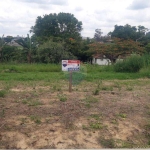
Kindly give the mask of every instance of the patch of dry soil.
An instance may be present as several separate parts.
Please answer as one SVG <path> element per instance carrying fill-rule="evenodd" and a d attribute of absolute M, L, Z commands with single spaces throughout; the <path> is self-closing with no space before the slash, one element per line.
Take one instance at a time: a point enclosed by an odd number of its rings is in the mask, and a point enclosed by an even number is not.
<path fill-rule="evenodd" d="M 143 148 L 148 147 L 148 143 L 149 139 L 145 136 L 146 131 L 144 127 L 150 117 L 149 115 L 150 103 L 150 89 L 148 84 L 150 79 L 144 79 L 145 85 L 142 84 L 143 80 L 138 80 L 138 84 L 133 86 L 133 83 L 129 88 L 123 83 L 127 81 L 103 81 L 102 86 L 113 87 L 110 89 L 99 89 L 99 93 L 93 96 L 93 92 L 98 84 L 94 83 L 83 83 L 82 86 L 73 87 L 73 92 L 71 93 L 67 92 L 67 86 L 60 85 L 62 90 L 54 90 L 50 87 L 35 86 L 34 88 L 26 87 L 25 85 L 18 88 L 13 87 L 4 98 L 0 97 L 0 149 L 6 149 L 19 148 L 23 149 L 32 148 L 37 148 L 41 149 L 46 148 L 89 148 L 119 148 L 127 147 L 125 148 L 139 147 Z M 107 142 L 111 139 L 115 143 Z M 116 83 L 120 84 L 120 88 Z M 101 142 L 104 138 L 105 142 Z"/>

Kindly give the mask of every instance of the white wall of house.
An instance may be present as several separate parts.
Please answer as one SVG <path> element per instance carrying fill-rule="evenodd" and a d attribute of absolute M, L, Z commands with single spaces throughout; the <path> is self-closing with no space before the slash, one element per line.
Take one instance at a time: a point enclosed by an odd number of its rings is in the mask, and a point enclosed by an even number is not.
<path fill-rule="evenodd" d="M 111 64 L 111 61 L 109 59 L 103 58 L 104 59 L 97 58 L 93 58 L 92 64 L 93 63 L 94 64 L 103 65 L 107 65 Z"/>

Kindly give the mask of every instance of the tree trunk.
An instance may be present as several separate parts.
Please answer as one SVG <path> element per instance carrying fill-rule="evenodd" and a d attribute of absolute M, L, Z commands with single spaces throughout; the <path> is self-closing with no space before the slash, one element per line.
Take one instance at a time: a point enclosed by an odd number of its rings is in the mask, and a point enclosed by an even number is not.
<path fill-rule="evenodd" d="M 31 63 L 31 52 L 28 52 L 27 59 L 27 61 L 30 65 Z"/>

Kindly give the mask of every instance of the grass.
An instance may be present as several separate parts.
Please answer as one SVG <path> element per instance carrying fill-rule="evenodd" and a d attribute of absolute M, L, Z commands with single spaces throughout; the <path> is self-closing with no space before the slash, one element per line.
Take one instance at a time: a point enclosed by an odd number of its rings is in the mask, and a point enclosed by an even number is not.
<path fill-rule="evenodd" d="M 92 96 L 89 96 L 84 99 L 82 100 L 85 102 L 85 106 L 89 108 L 91 107 L 91 104 L 99 102 L 98 101 L 98 99 Z"/>
<path fill-rule="evenodd" d="M 91 114 L 90 117 L 95 119 L 96 120 L 100 120 L 101 116 L 98 114 Z"/>
<path fill-rule="evenodd" d="M 3 108 L 0 113 L 0 118 L 4 117 L 5 115 L 5 110 Z"/>
<path fill-rule="evenodd" d="M 97 100 L 96 98 L 92 96 L 87 96 L 89 97 L 86 97 L 83 101 L 88 104 L 97 103 L 98 102 L 98 98 Z"/>
<path fill-rule="evenodd" d="M 67 101 L 67 99 L 66 95 L 62 94 L 58 94 L 58 97 L 61 102 L 63 102 Z"/>
<path fill-rule="evenodd" d="M 33 120 L 36 124 L 40 124 L 41 122 L 41 118 L 39 116 L 31 115 L 30 118 L 32 122 Z"/>
<path fill-rule="evenodd" d="M 133 91 L 133 87 L 129 86 L 127 86 L 126 89 L 128 91 Z"/>
<path fill-rule="evenodd" d="M 0 90 L 0 97 L 5 97 L 6 95 L 6 91 L 4 90 Z"/>
<path fill-rule="evenodd" d="M 118 124 L 118 123 L 117 119 L 112 119 L 111 123 L 114 124 Z"/>
<path fill-rule="evenodd" d="M 1 65 L 0 66 L 0 72 L 9 72 L 7 73 L 11 72 L 15 72 L 13 73 L 17 72 L 19 73 L 20 72 L 60 72 L 61 70 L 61 65 L 53 64 L 3 64 Z"/>
<path fill-rule="evenodd" d="M 123 113 L 119 113 L 117 116 L 124 119 L 127 118 L 127 114 Z"/>
<path fill-rule="evenodd" d="M 29 99 L 23 99 L 22 102 L 23 104 L 27 104 L 29 106 L 35 106 L 42 105 L 42 104 L 39 100 Z"/>
<path fill-rule="evenodd" d="M 133 148 L 135 146 L 133 142 L 129 141 L 124 141 L 120 139 L 115 139 L 111 138 L 107 139 L 103 137 L 99 136 L 101 137 L 98 137 L 98 143 L 104 147 L 102 148 Z"/>
<path fill-rule="evenodd" d="M 104 127 L 104 125 L 102 123 L 98 122 L 94 123 L 91 123 L 90 126 L 91 129 L 103 129 Z"/>
<path fill-rule="evenodd" d="M 98 141 L 104 148 L 115 148 L 115 141 L 112 139 L 106 139 L 102 137 L 100 137 L 99 136 Z"/>
<path fill-rule="evenodd" d="M 93 91 L 93 95 L 99 95 L 99 89 L 97 88 Z"/>
<path fill-rule="evenodd" d="M 61 91 L 61 87 L 59 86 L 54 85 L 52 88 L 53 91 Z"/>
<path fill-rule="evenodd" d="M 134 54 L 132 55 L 131 56 L 126 58 L 125 60 L 121 61 L 118 62 L 114 64 L 114 70 L 117 72 L 138 72 L 143 66 L 143 60 L 141 56 Z"/>
<path fill-rule="evenodd" d="M 0 64 L 0 80 L 3 81 L 48 81 L 64 80 L 68 80 L 68 78 L 65 73 L 61 71 L 61 64 L 55 65 L 57 64 Z M 89 65 L 82 65 L 83 69 L 84 67 L 84 73 L 81 69 L 81 74 L 75 74 L 75 77 L 78 82 L 80 82 L 83 80 L 89 81 L 100 80 L 112 80 L 117 79 L 121 80 L 132 79 L 136 79 L 141 78 L 150 77 L 150 70 L 145 68 L 146 69 L 142 68 L 140 72 L 134 73 L 121 73 L 117 72 L 117 73 L 113 71 L 112 66 L 107 66 Z"/>
<path fill-rule="evenodd" d="M 128 80 L 116 81 L 109 77 L 109 81 L 102 83 L 101 74 L 106 74 L 110 76 L 114 74 L 114 72 L 104 71 L 106 72 L 100 71 L 97 69 L 94 73 L 89 71 L 85 79 L 89 76 L 93 75 L 93 76 L 97 75 L 97 79 L 91 79 L 90 82 L 83 82 L 79 86 L 73 87 L 78 90 L 78 92 L 74 91 L 71 93 L 66 92 L 68 89 L 68 82 L 65 77 L 63 72 L 20 72 L 19 70 L 16 72 L 1 72 L 0 79 L 2 74 L 6 74 L 9 80 L 5 80 L 6 78 L 1 82 L 0 88 L 3 89 L 7 84 L 7 89 L 13 90 L 16 88 L 22 91 L 17 91 L 9 92 L 6 99 L 8 105 L 7 98 L 9 100 L 13 93 L 13 98 L 19 100 L 18 102 L 24 103 L 20 105 L 30 108 L 28 114 L 32 114 L 32 116 L 27 116 L 20 121 L 24 124 L 29 121 L 36 124 L 40 124 L 41 128 L 44 122 L 44 126 L 45 122 L 42 121 L 48 119 L 46 123 L 50 123 L 54 121 L 52 120 L 60 121 L 56 119 L 60 117 L 54 110 L 50 110 L 54 106 L 51 104 L 55 104 L 54 107 L 57 111 L 58 106 L 64 104 L 63 102 L 67 101 L 68 103 L 72 100 L 76 99 L 80 103 L 81 101 L 81 107 L 83 106 L 83 112 L 81 111 L 81 117 L 86 115 L 91 119 L 87 120 L 84 120 L 83 125 L 81 121 L 81 126 L 83 130 L 87 130 L 91 133 L 93 139 L 93 133 L 98 131 L 101 136 L 106 130 L 106 136 L 98 140 L 102 147 L 110 148 L 117 147 L 124 148 L 128 148 L 133 146 L 131 142 L 122 141 L 117 145 L 116 139 L 113 135 L 109 134 L 109 130 L 113 129 L 118 132 L 120 121 L 129 121 L 130 118 L 127 111 L 123 110 L 120 111 L 120 104 L 124 101 L 119 102 L 123 95 L 121 95 L 123 92 L 131 94 L 133 93 L 127 92 L 140 88 L 135 85 L 141 86 L 141 88 L 146 85 L 148 88 L 146 92 L 148 92 L 150 81 L 142 79 L 143 80 Z M 112 106 L 116 106 L 117 111 L 112 111 L 112 115 L 110 117 L 103 113 L 105 107 L 107 108 L 109 105 L 106 105 L 109 103 L 111 107 L 111 101 L 115 101 Z M 48 103 L 52 105 L 45 112 L 45 107 L 28 107 L 31 106 L 36 106 L 41 105 L 40 98 L 46 99 L 44 97 L 48 98 Z M 117 94 L 112 96 L 108 102 L 107 96 L 103 99 L 103 95 L 111 93 L 109 92 L 101 92 L 99 96 L 94 95 L 98 95 L 100 90 L 110 91 L 114 90 L 114 92 L 121 93 L 117 98 Z M 8 114 L 10 109 L 7 109 L 6 114 L 3 110 L 3 107 L 1 107 L 0 116 L 6 118 Z M 148 142 L 150 142 L 149 134 L 150 126 L 148 123 L 145 128 L 147 136 Z M 67 120 L 68 126 L 72 127 L 71 126 L 70 122 L 74 121 L 75 116 L 73 111 L 71 115 L 72 118 Z M 147 112 L 146 117 L 149 117 L 149 109 L 150 107 L 147 102 L 146 108 Z M 105 119 L 111 123 L 110 126 L 105 127 Z M 44 109 L 41 111 L 42 115 L 38 113 L 39 117 L 35 111 L 39 109 Z M 84 104 L 88 107 L 93 107 L 90 109 L 85 109 Z M 120 92 L 116 92 L 115 90 L 123 88 Z M 51 115 L 54 117 L 47 117 L 46 115 Z M 122 75 L 127 75 L 127 73 L 122 73 Z M 17 104 L 13 104 L 15 106 L 21 106 Z M 67 113 L 66 117 L 70 116 L 70 111 L 68 116 Z M 75 114 L 78 108 L 78 106 L 75 110 Z M 116 119 L 113 119 L 112 116 L 116 117 Z M 14 77 L 17 81 L 13 81 Z M 56 103 L 58 100 L 62 102 Z M 21 75 L 24 75 L 24 77 L 21 78 Z M 47 111 L 51 111 L 48 114 Z M 132 75 L 135 76 L 134 72 Z M 24 82 L 19 82 L 23 80 Z M 123 118 L 128 118 L 127 120 Z M 4 99 L 1 101 L 4 102 Z M 20 76 L 20 78 L 16 78 Z M 138 108 L 137 107 L 134 111 Z M 24 91 L 21 90 L 24 89 Z"/>
<path fill-rule="evenodd" d="M 103 86 L 102 85 L 101 90 L 108 91 L 113 91 L 113 87 L 111 86 Z"/>
<path fill-rule="evenodd" d="M 119 83 L 115 82 L 113 86 L 114 88 L 118 88 L 119 92 L 120 91 L 122 87 L 121 86 Z"/>

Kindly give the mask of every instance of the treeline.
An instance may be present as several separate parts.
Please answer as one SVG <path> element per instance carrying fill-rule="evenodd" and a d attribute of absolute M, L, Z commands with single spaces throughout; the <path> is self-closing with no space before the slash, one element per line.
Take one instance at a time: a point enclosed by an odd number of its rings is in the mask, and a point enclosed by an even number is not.
<path fill-rule="evenodd" d="M 4 37 L 3 35 L 0 39 L 0 62 L 36 63 L 59 63 L 63 59 L 78 59 L 84 62 L 91 61 L 93 55 L 98 54 L 104 55 L 108 57 L 114 63 L 118 57 L 128 55 L 134 52 L 140 54 L 146 53 L 150 53 L 150 34 L 149 30 L 145 27 L 140 25 L 137 27 L 126 24 L 127 25 L 121 26 L 115 25 L 114 31 L 110 32 L 105 36 L 102 35 L 101 29 L 96 29 L 95 33 L 93 38 L 82 39 L 81 34 L 82 29 L 83 31 L 82 22 L 76 19 L 73 14 L 67 13 L 61 13 L 57 14 L 53 14 L 45 15 L 43 17 L 39 16 L 37 18 L 34 26 L 31 27 L 30 32 L 33 34 L 30 38 L 28 34 L 26 38 L 18 38 L 14 39 L 14 38 L 10 36 Z M 11 44 L 12 40 L 20 45 L 18 46 Z"/>

